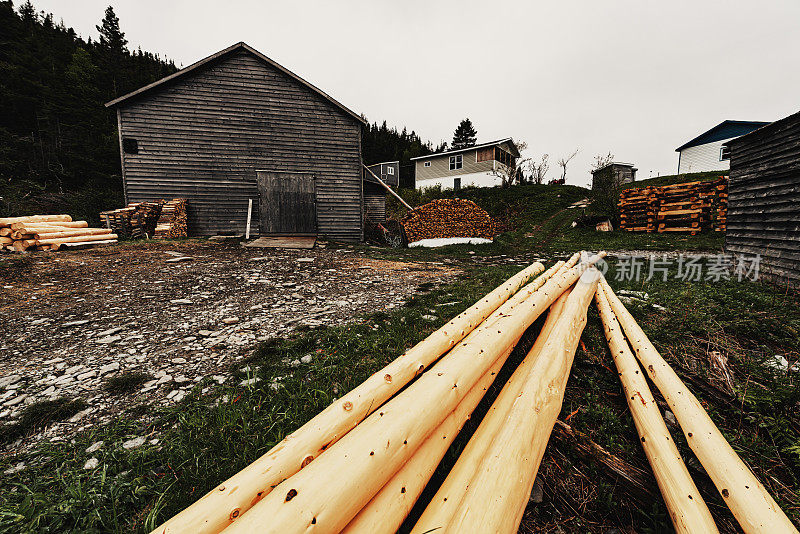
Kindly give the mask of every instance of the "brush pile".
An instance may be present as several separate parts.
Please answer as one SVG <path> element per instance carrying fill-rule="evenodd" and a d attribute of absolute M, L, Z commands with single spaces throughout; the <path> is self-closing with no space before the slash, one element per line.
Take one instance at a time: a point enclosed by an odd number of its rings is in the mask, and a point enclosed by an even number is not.
<path fill-rule="evenodd" d="M 118 236 L 109 229 L 105 228 L 89 228 L 87 221 L 73 221 L 69 215 L 34 215 L 32 216 L 4 218 L 0 219 L 0 245 L 7 250 L 19 252 L 30 250 L 58 250 L 62 248 L 81 248 L 104 244 L 116 243 Z"/>
<path fill-rule="evenodd" d="M 186 199 L 174 199 L 169 201 L 131 203 L 124 208 L 102 212 L 100 214 L 101 220 L 122 239 L 171 238 L 182 238 L 187 236 Z"/>
<path fill-rule="evenodd" d="M 725 231 L 727 210 L 727 177 L 721 177 L 717 180 L 693 182 L 660 187 L 649 187 L 637 189 L 628 189 L 621 192 L 619 201 L 621 224 L 621 228 L 628 231 L 665 232 L 685 232 L 694 235 L 704 230 L 713 229 L 717 231 Z"/>
<path fill-rule="evenodd" d="M 409 242 L 413 242 L 425 239 L 450 238 L 477 238 L 492 239 L 495 234 L 495 225 L 488 213 L 472 201 L 459 199 L 437 199 L 409 211 L 401 221 Z"/>

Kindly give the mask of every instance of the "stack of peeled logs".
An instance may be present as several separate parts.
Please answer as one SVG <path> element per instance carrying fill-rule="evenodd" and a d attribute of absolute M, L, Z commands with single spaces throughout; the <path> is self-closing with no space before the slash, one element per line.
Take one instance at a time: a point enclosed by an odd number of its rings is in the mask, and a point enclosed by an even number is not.
<path fill-rule="evenodd" d="M 0 218 L 0 245 L 9 250 L 20 252 L 28 250 L 58 250 L 63 247 L 90 246 L 117 243 L 117 237 L 111 230 L 104 228 L 90 228 L 86 221 L 73 221 L 70 215 L 34 215 L 20 217 Z"/>
<path fill-rule="evenodd" d="M 538 262 L 527 267 L 296 430 L 267 453 L 153 531 L 159 533 L 273 532 L 278 533 L 394 533 L 403 523 L 456 436 L 486 392 L 525 331 L 549 308 L 547 317 L 535 343 L 501 391 L 439 489 L 415 525 L 412 532 L 517 532 L 549 437 L 562 406 L 565 388 L 592 297 L 597 300 L 611 342 L 619 343 L 619 328 L 609 326 L 609 313 L 616 313 L 634 344 L 638 357 L 651 366 L 651 376 L 664 394 L 682 425 L 687 424 L 689 441 L 720 490 L 746 531 L 796 532 L 775 503 L 732 450 L 689 391 L 678 386 L 657 354 L 615 297 L 611 299 L 612 312 L 604 299 L 613 295 L 594 265 L 605 253 L 588 257 L 577 254 L 546 269 Z M 712 532 L 717 529 L 667 433 L 643 381 L 629 375 L 632 356 L 623 352 L 616 356 L 626 392 L 633 387 L 647 403 L 647 412 L 630 407 L 677 531 Z M 697 451 L 714 446 L 728 464 L 717 470 L 710 465 L 718 460 Z M 734 510 L 734 501 L 747 512 Z"/>

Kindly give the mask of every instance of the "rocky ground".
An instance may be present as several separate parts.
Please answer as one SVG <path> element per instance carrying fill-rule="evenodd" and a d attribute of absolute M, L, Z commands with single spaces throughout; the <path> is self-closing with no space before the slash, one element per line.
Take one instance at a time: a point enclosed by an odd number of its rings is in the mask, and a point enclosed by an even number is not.
<path fill-rule="evenodd" d="M 219 384 L 231 379 L 228 371 L 237 360 L 251 353 L 259 341 L 286 334 L 301 325 L 312 326 L 341 324 L 363 314 L 400 306 L 421 284 L 436 285 L 451 280 L 459 269 L 435 263 L 410 263 L 369 259 L 353 249 L 276 250 L 243 248 L 237 245 L 202 241 L 181 243 L 149 243 L 71 252 L 38 253 L 0 273 L 0 307 L 5 321 L 0 333 L 0 425 L 16 422 L 26 407 L 39 402 L 67 397 L 86 401 L 86 408 L 65 422 L 55 424 L 24 443 L 32 443 L 44 438 L 56 441 L 88 426 L 104 422 L 132 405 L 174 403 L 180 401 L 194 384 L 211 375 Z M 146 375 L 131 393 L 113 395 L 106 390 L 113 378 L 133 373 Z"/>

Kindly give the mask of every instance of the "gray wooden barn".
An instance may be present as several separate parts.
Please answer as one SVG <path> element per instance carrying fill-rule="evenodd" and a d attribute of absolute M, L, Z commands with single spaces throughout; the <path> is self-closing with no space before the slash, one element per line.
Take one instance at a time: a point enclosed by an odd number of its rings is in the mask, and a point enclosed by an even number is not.
<path fill-rule="evenodd" d="M 730 174 L 725 251 L 735 254 L 761 255 L 760 274 L 764 277 L 783 284 L 800 287 L 800 112 L 777 121 L 727 143 L 730 151 Z"/>
<path fill-rule="evenodd" d="M 254 200 L 251 232 L 263 235 L 316 235 L 355 242 L 363 237 L 363 192 L 361 142 L 363 119 L 330 96 L 246 44 L 240 42 L 156 82 L 105 104 L 117 110 L 122 170 L 126 203 L 180 197 L 187 198 L 190 235 L 211 235 L 221 233 L 244 233 L 249 199 Z"/>

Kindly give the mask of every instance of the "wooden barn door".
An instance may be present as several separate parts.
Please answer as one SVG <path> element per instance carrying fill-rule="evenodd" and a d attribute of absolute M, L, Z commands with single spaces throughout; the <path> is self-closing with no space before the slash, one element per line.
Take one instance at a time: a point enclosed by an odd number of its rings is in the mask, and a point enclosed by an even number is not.
<path fill-rule="evenodd" d="M 260 235 L 317 235 L 315 192 L 315 175 L 308 173 L 299 173 L 258 171 L 260 230 Z"/>

